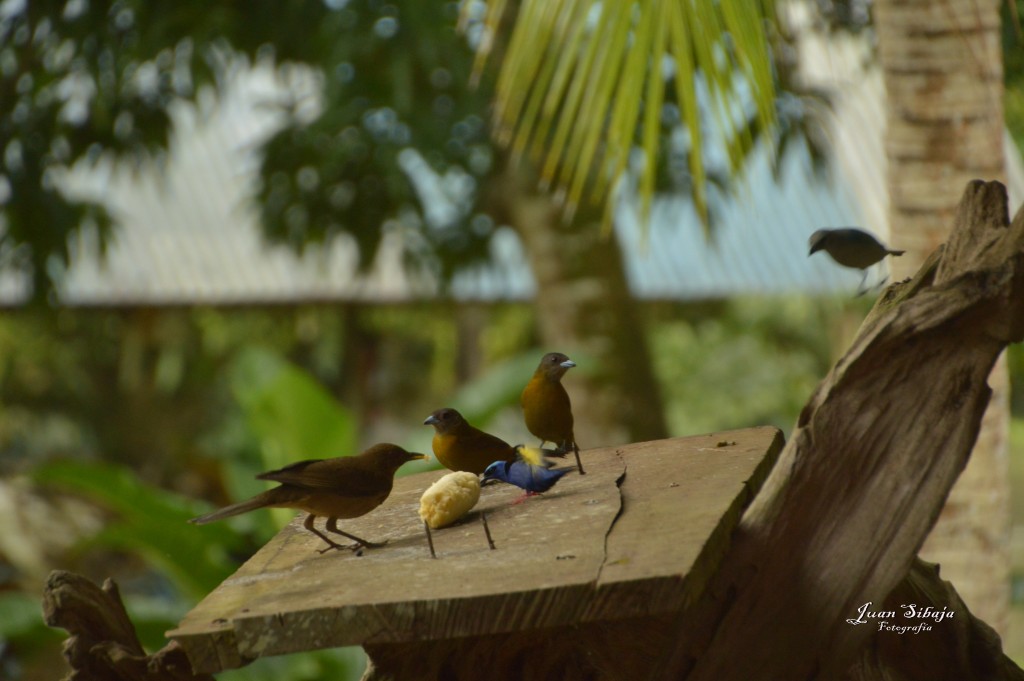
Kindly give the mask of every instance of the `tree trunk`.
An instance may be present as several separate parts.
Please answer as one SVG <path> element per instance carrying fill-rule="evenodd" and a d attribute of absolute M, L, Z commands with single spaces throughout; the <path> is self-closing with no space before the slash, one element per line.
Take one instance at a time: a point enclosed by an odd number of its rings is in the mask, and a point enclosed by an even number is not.
<path fill-rule="evenodd" d="M 588 448 L 657 439 L 667 436 L 660 391 L 653 372 L 644 326 L 637 306 L 630 293 L 619 247 L 614 234 L 602 235 L 598 219 L 584 210 L 578 211 L 575 220 L 565 223 L 561 210 L 548 194 L 538 191 L 536 177 L 528 170 L 516 170 L 507 166 L 503 177 L 496 180 L 487 206 L 500 221 L 514 226 L 523 242 L 537 284 L 536 309 L 540 334 L 547 351 L 561 351 L 578 360 L 574 353 L 582 353 L 581 367 L 563 379 L 570 393 L 580 448 Z"/>
<path fill-rule="evenodd" d="M 916 270 L 948 234 L 956 214 L 956 196 L 967 181 L 977 178 L 1002 180 L 1005 173 L 1003 149 L 1003 84 L 999 0 L 879 0 L 873 7 L 889 107 L 886 146 L 890 205 L 889 218 L 892 245 L 908 252 L 893 262 L 894 281 Z M 1009 404 L 1006 362 L 999 361 L 988 381 L 994 392 L 969 466 L 952 492 L 940 520 L 921 553 L 926 559 L 941 563 L 944 575 L 951 580 L 972 610 L 999 630 L 1005 630 L 1008 613 L 1009 579 L 1008 536 L 1009 532 L 1008 443 Z"/>

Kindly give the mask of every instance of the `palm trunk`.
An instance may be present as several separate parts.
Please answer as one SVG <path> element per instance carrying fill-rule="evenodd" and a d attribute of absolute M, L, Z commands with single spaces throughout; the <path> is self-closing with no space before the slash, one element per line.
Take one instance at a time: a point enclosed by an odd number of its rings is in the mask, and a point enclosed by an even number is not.
<path fill-rule="evenodd" d="M 1002 82 L 999 0 L 878 0 L 873 7 L 889 107 L 886 149 L 888 162 L 889 218 L 892 245 L 908 252 L 894 262 L 894 281 L 915 271 L 933 249 L 947 239 L 964 185 L 973 178 L 1004 180 Z M 953 583 L 971 610 L 998 630 L 1004 632 L 1008 613 L 1008 558 L 1009 506 L 1007 436 L 1009 419 L 1008 382 L 1005 360 L 997 363 L 989 380 L 994 391 L 970 462 L 951 493 L 941 517 L 920 554 L 927 560 L 941 562 L 943 575 Z"/>

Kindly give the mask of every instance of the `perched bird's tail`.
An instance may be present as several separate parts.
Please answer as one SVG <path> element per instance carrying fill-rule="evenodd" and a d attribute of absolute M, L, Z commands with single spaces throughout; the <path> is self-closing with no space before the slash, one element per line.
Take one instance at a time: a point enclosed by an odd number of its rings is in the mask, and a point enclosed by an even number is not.
<path fill-rule="evenodd" d="M 273 502 L 273 497 L 269 494 L 275 490 L 271 489 L 264 492 L 252 498 L 191 519 L 188 522 L 192 524 L 201 525 L 248 512 L 263 507 L 271 506 Z"/>

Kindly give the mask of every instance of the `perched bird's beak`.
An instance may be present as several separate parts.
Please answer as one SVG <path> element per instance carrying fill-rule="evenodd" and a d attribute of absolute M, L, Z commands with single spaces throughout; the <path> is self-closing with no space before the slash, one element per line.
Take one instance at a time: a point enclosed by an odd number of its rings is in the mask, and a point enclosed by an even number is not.
<path fill-rule="evenodd" d="M 571 361 L 572 360 L 567 360 L 565 361 L 560 363 L 560 366 L 565 368 L 568 369 L 576 366 L 575 362 Z"/>
<path fill-rule="evenodd" d="M 424 454 L 418 453 L 410 453 L 411 460 L 429 460 L 430 457 Z"/>
<path fill-rule="evenodd" d="M 424 420 L 423 425 L 435 425 L 440 422 L 438 418 L 434 415 L 430 415 Z"/>
<path fill-rule="evenodd" d="M 829 230 L 819 229 L 812 233 L 808 239 L 809 250 L 808 257 L 819 251 L 825 249 L 825 244 L 828 239 L 829 234 Z"/>

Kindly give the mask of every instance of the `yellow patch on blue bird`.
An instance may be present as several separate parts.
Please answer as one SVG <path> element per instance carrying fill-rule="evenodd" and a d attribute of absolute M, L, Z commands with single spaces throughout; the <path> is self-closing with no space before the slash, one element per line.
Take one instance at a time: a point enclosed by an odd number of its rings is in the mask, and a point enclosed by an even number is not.
<path fill-rule="evenodd" d="M 543 448 L 523 445 L 517 445 L 516 450 L 521 460 L 531 465 L 547 467 L 548 465 Z"/>

